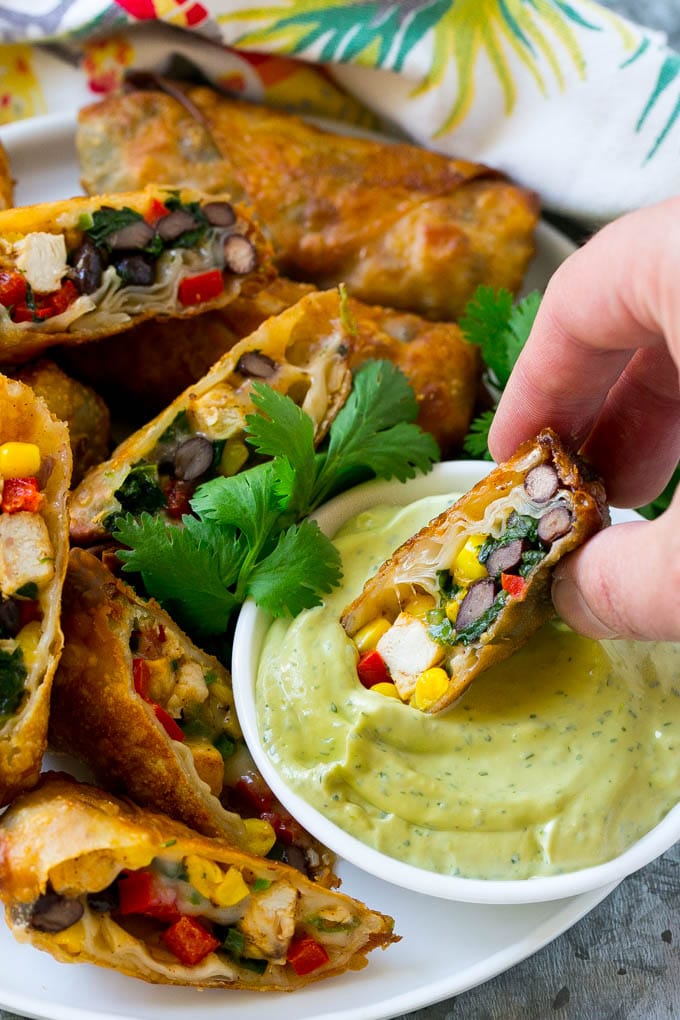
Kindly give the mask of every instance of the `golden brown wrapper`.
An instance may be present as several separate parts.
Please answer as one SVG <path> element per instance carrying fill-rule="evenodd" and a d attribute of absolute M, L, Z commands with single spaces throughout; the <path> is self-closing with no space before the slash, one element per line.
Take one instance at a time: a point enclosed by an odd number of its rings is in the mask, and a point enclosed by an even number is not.
<path fill-rule="evenodd" d="M 538 516 L 559 503 L 567 504 L 572 520 L 570 531 L 551 543 L 544 558 L 528 573 L 523 593 L 509 597 L 504 607 L 480 637 L 466 645 L 455 645 L 445 667 L 451 678 L 446 692 L 425 711 L 434 714 L 450 706 L 482 671 L 510 656 L 554 613 L 550 592 L 553 568 L 556 562 L 610 522 L 603 486 L 582 461 L 569 455 L 554 431 L 546 428 L 535 439 L 524 442 L 512 457 L 498 467 L 400 547 L 366 583 L 360 595 L 344 610 L 341 621 L 349 636 L 354 636 L 364 625 L 381 616 L 393 623 L 404 605 L 423 592 L 439 598 L 438 571 L 448 571 L 469 536 L 500 534 L 511 512 Z M 558 494 L 542 506 L 530 501 L 523 484 L 530 471 L 541 464 L 551 464 L 559 479 Z"/>
<path fill-rule="evenodd" d="M 1 142 L 0 145 L 0 210 L 9 208 L 14 205 L 14 182 L 7 153 Z"/>
<path fill-rule="evenodd" d="M 64 962 L 90 962 L 150 982 L 201 987 L 237 988 L 264 991 L 293 991 L 302 985 L 365 966 L 368 952 L 398 940 L 392 933 L 392 919 L 341 893 L 326 890 L 285 865 L 244 854 L 221 839 L 209 839 L 160 814 L 154 814 L 60 774 L 47 774 L 40 787 L 18 800 L 0 821 L 0 895 L 6 904 L 6 916 L 13 935 Z M 295 908 L 259 910 L 260 941 L 283 942 L 284 957 L 292 931 L 282 934 L 282 927 L 294 928 L 295 938 L 308 935 L 325 946 L 329 961 L 306 976 L 298 976 L 289 963 L 270 961 L 264 973 L 259 975 L 223 953 L 212 952 L 195 966 L 185 966 L 162 943 L 159 923 L 136 918 L 137 923 L 115 911 L 97 912 L 89 905 L 85 894 L 104 891 L 123 869 L 140 869 L 156 858 L 182 863 L 190 854 L 240 872 L 251 890 L 243 910 L 272 901 L 272 892 L 294 890 Z M 46 891 L 72 900 L 78 898 L 84 907 L 81 918 L 59 932 L 38 931 L 31 923 L 33 904 Z M 314 920 L 328 918 L 328 929 L 343 918 L 343 932 L 324 931 Z M 251 887 L 257 878 L 270 883 L 269 889 L 259 893 Z"/>
<path fill-rule="evenodd" d="M 164 271 L 156 270 L 157 278 L 153 286 L 121 286 L 114 292 L 112 283 L 100 286 L 93 294 L 80 294 L 62 314 L 70 314 L 78 302 L 90 302 L 90 307 L 67 324 L 59 314 L 36 321 L 14 322 L 5 307 L 0 305 L 0 363 L 26 362 L 46 348 L 54 345 L 83 343 L 122 332 L 143 321 L 161 316 L 178 320 L 223 306 L 240 295 L 253 293 L 274 277 L 270 247 L 244 206 L 235 204 L 236 221 L 234 230 L 249 240 L 256 252 L 256 266 L 250 273 L 237 273 L 225 268 L 222 272 L 224 287 L 219 296 L 189 304 L 182 303 L 177 292 L 177 281 L 215 269 L 208 258 L 190 265 L 185 260 L 200 248 L 199 244 L 170 246 L 156 264 L 166 259 Z M 64 236 L 68 252 L 81 243 L 86 219 L 104 207 L 117 210 L 128 208 L 147 217 L 155 202 L 162 204 L 172 194 L 185 204 L 206 202 L 206 195 L 198 189 L 168 189 L 149 184 L 145 189 L 121 194 L 83 197 L 0 211 L 0 265 L 7 270 L 17 269 L 16 245 L 30 235 L 47 234 Z M 169 265 L 169 254 L 183 260 L 178 277 Z M 210 201 L 230 202 L 229 195 L 210 195 Z M 128 306 L 120 306 L 124 294 L 133 303 Z"/>
<path fill-rule="evenodd" d="M 53 417 L 43 402 L 25 384 L 0 375 L 0 445 L 9 441 L 36 444 L 41 452 L 41 468 L 47 477 L 42 489 L 43 499 L 38 513 L 46 525 L 53 557 L 53 576 L 38 588 L 37 598 L 42 616 L 39 626 L 39 641 L 23 659 L 27 668 L 26 692 L 16 711 L 6 718 L 0 716 L 0 806 L 8 803 L 17 794 L 31 787 L 37 781 L 46 744 L 50 695 L 53 677 L 64 642 L 60 625 L 60 601 L 68 554 L 68 524 L 67 497 L 71 472 L 71 457 L 67 427 Z M 3 590 L 3 597 L 13 594 Z"/>
<path fill-rule="evenodd" d="M 456 319 L 479 283 L 517 291 L 533 253 L 538 204 L 536 196 L 481 164 L 451 158 L 405 143 L 390 144 L 322 130 L 291 114 L 225 97 L 211 88 L 172 84 L 175 96 L 158 91 L 140 91 L 114 96 L 81 111 L 77 141 L 85 190 L 123 190 L 157 180 L 228 191 L 250 202 L 272 242 L 279 270 L 286 275 L 325 287 L 344 281 L 353 295 L 370 303 L 413 310 L 434 319 Z M 187 99 L 184 104 L 176 98 L 179 89 Z"/>
<path fill-rule="evenodd" d="M 253 412 L 252 382 L 265 382 L 273 388 L 292 397 L 314 421 L 317 442 L 323 437 L 350 390 L 351 378 L 348 363 L 348 329 L 343 317 L 338 292 L 311 293 L 280 315 L 265 321 L 261 327 L 226 353 L 203 378 L 186 390 L 168 407 L 147 425 L 130 436 L 113 453 L 110 459 L 91 471 L 74 492 L 71 510 L 71 537 L 78 543 L 93 542 L 107 534 L 107 518 L 121 508 L 114 494 L 128 474 L 132 465 L 151 456 L 161 437 L 181 412 L 186 412 L 193 430 L 213 440 L 235 440 L 243 437 L 246 415 Z M 243 359 L 254 355 L 265 356 L 272 364 L 272 373 L 255 375 L 245 372 Z"/>

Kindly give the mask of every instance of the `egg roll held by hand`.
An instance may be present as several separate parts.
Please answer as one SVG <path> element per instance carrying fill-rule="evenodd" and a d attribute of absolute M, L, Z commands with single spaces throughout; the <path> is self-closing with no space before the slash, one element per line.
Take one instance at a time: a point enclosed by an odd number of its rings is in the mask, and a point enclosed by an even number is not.
<path fill-rule="evenodd" d="M 269 853 L 277 835 L 286 837 L 279 853 L 320 881 L 332 883 L 332 855 L 291 820 L 274 799 L 258 773 L 245 746 L 235 712 L 230 675 L 218 660 L 198 649 L 156 602 L 145 602 L 90 553 L 75 548 L 71 553 L 64 589 L 62 621 L 66 644 L 53 686 L 49 731 L 50 746 L 88 763 L 100 785 L 128 795 L 141 804 L 175 817 L 208 836 L 223 836 L 237 846 L 257 854 Z M 235 809 L 253 816 L 244 821 Z"/>
<path fill-rule="evenodd" d="M 46 406 L 25 384 L 0 376 L 0 806 L 8 803 L 16 794 L 31 787 L 38 778 L 46 742 L 51 683 L 63 644 L 60 622 L 60 600 L 68 553 L 68 524 L 67 499 L 71 470 L 71 456 L 67 426 L 52 417 Z"/>
<path fill-rule="evenodd" d="M 206 196 L 192 189 L 171 190 L 151 186 L 142 191 L 89 198 L 82 197 L 0 212 L 0 363 L 24 361 L 50 345 L 79 343 L 120 332 L 154 316 L 182 318 L 224 305 L 242 293 L 255 291 L 273 276 L 267 243 L 242 208 L 231 203 L 225 195 Z"/>
<path fill-rule="evenodd" d="M 367 302 L 412 310 L 434 319 L 456 319 L 479 283 L 517 291 L 534 251 L 534 231 L 538 214 L 538 198 L 485 166 L 452 158 L 406 143 L 391 144 L 322 130 L 289 113 L 229 98 L 209 88 L 169 83 L 168 91 L 134 91 L 114 96 L 81 111 L 77 142 L 85 190 L 125 190 L 156 181 L 227 191 L 251 203 L 274 248 L 278 268 L 285 275 L 326 287 L 345 281 L 351 294 Z M 144 84 L 155 84 L 147 74 Z"/>
<path fill-rule="evenodd" d="M 0 821 L 0 895 L 5 902 L 7 921 L 15 937 L 51 954 L 60 962 L 90 962 L 153 983 L 266 991 L 293 991 L 308 983 L 365 966 L 368 952 L 398 940 L 392 933 L 392 919 L 345 895 L 313 884 L 293 868 L 243 853 L 222 839 L 208 839 L 160 814 L 150 813 L 62 775 L 48 773 L 39 788 L 19 799 Z"/>
<path fill-rule="evenodd" d="M 358 675 L 368 687 L 377 681 L 393 682 L 400 699 L 423 711 L 436 714 L 451 705 L 481 671 L 513 654 L 553 613 L 550 591 L 553 568 L 560 558 L 610 522 L 603 486 L 577 458 L 571 458 L 554 432 L 546 428 L 535 439 L 523 443 L 511 459 L 499 466 L 451 506 L 400 547 L 366 584 L 358 597 L 344 612 L 341 623 L 362 653 L 358 658 Z"/>

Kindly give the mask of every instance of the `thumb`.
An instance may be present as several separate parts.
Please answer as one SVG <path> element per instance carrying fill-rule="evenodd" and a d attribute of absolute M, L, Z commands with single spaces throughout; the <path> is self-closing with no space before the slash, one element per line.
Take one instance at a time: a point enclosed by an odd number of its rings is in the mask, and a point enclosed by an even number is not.
<path fill-rule="evenodd" d="M 656 521 L 618 524 L 599 532 L 580 549 L 560 562 L 555 570 L 552 592 L 555 608 L 564 621 L 579 633 L 597 639 L 614 637 L 680 641 L 680 494 L 676 494 L 674 504 Z"/>

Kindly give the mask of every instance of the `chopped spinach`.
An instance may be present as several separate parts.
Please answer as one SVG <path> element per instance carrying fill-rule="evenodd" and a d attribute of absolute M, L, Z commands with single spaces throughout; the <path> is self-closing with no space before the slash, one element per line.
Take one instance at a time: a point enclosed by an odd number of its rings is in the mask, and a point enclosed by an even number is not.
<path fill-rule="evenodd" d="M 186 410 L 181 410 L 160 436 L 158 441 L 158 445 L 164 445 L 174 443 L 179 439 L 192 435 L 193 431 L 190 424 Z"/>
<path fill-rule="evenodd" d="M 173 195 L 165 201 L 165 205 L 172 212 L 178 210 L 186 211 L 195 218 L 197 225 L 193 228 L 186 231 L 168 243 L 168 247 L 194 247 L 204 236 L 210 227 L 209 223 L 198 202 L 182 203 L 178 195 Z"/>
<path fill-rule="evenodd" d="M 455 629 L 453 625 L 446 615 L 443 609 L 430 610 L 426 615 L 427 627 L 428 635 L 435 641 L 440 644 L 448 646 L 454 643 L 455 637 Z"/>
<path fill-rule="evenodd" d="M 492 552 L 516 539 L 526 539 L 531 542 L 538 542 L 537 530 L 538 526 L 538 519 L 528 516 L 520 515 L 513 511 L 508 518 L 505 529 L 501 535 L 496 538 L 490 536 L 486 539 L 479 552 L 478 557 L 479 563 L 485 564 Z"/>
<path fill-rule="evenodd" d="M 106 239 L 112 234 L 133 223 L 143 220 L 143 215 L 127 206 L 117 209 L 105 206 L 93 212 L 92 217 L 92 225 L 87 228 L 86 232 L 95 245 L 107 247 Z"/>
<path fill-rule="evenodd" d="M 227 734 L 223 733 L 214 741 L 214 745 L 225 761 L 235 753 L 236 749 L 236 742 L 230 737 Z"/>
<path fill-rule="evenodd" d="M 497 594 L 491 606 L 475 620 L 466 627 L 455 633 L 454 643 L 468 645 L 479 638 L 491 625 L 504 606 L 508 596 L 504 590 Z"/>
<path fill-rule="evenodd" d="M 16 596 L 30 600 L 36 600 L 38 593 L 38 585 L 34 582 L 27 582 L 18 589 L 14 594 Z"/>
<path fill-rule="evenodd" d="M 438 587 L 441 594 L 446 600 L 452 599 L 460 591 L 460 587 L 449 570 L 444 569 L 437 572 Z"/>
<path fill-rule="evenodd" d="M 546 553 L 544 550 L 527 550 L 522 553 L 521 562 L 519 569 L 519 574 L 525 578 L 545 557 Z"/>
<path fill-rule="evenodd" d="M 142 463 L 134 465 L 118 489 L 114 491 L 114 496 L 120 504 L 123 512 L 138 515 L 145 511 L 153 513 L 166 506 L 166 502 L 158 482 L 158 473 L 155 465 Z"/>
<path fill-rule="evenodd" d="M 14 715 L 18 708 L 24 695 L 27 672 L 21 648 L 17 647 L 10 653 L 0 648 L 0 719 Z"/>

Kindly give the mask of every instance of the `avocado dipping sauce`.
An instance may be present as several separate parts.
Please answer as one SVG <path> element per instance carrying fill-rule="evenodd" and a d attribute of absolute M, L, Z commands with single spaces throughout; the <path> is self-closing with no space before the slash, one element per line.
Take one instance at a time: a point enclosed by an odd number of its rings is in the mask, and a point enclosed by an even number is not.
<path fill-rule="evenodd" d="M 361 514 L 343 526 L 333 539 L 342 555 L 344 580 L 321 607 L 305 611 L 293 620 L 275 620 L 266 637 L 257 675 L 256 702 L 262 744 L 285 783 L 331 821 L 372 847 L 404 862 L 442 874 L 501 880 L 553 875 L 595 865 L 615 857 L 660 821 L 680 797 L 680 645 L 622 642 L 596 642 L 576 635 L 558 620 L 548 623 L 517 653 L 479 676 L 460 701 L 446 713 L 434 718 L 359 685 L 355 647 L 338 622 L 342 611 L 360 591 L 364 583 L 401 543 L 457 498 L 437 496 L 421 500 L 404 508 L 381 506 Z"/>

